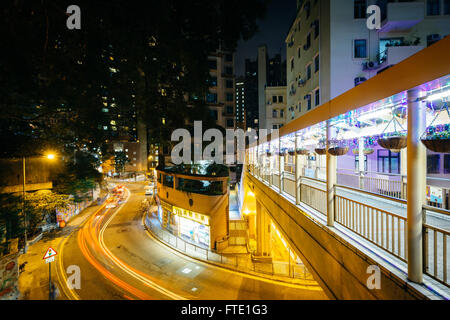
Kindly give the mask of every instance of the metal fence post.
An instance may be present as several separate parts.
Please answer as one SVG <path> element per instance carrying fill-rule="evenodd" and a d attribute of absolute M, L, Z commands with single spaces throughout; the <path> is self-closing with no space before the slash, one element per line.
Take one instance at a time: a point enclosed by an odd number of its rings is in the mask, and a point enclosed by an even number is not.
<path fill-rule="evenodd" d="M 423 272 L 426 273 L 428 272 L 428 230 L 426 226 L 426 211 L 423 207 L 422 210 L 422 214 L 423 224 L 422 222 L 423 234 L 422 240 L 423 242 L 422 248 L 423 254 L 422 252 L 423 258 L 422 256 L 423 262 Z M 436 248 L 433 249 L 436 250 Z"/>

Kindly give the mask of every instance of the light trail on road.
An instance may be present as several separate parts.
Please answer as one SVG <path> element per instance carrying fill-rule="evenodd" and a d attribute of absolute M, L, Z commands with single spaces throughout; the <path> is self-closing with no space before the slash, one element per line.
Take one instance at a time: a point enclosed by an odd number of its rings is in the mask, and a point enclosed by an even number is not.
<path fill-rule="evenodd" d="M 104 233 L 108 226 L 115 217 L 129 200 L 131 193 L 128 189 L 125 189 L 128 194 L 127 198 L 113 214 L 108 217 L 108 215 L 111 211 L 111 207 L 105 210 L 106 203 L 101 206 L 93 215 L 84 222 L 77 235 L 77 241 L 79 249 L 87 261 L 108 280 L 133 296 L 142 300 L 155 300 L 155 298 L 127 283 L 111 272 L 98 260 L 102 257 L 107 261 L 112 263 L 126 273 L 146 286 L 157 291 L 171 299 L 180 300 L 187 299 L 170 291 L 157 284 L 146 274 L 128 265 L 117 257 L 109 250 L 104 241 Z M 61 285 L 66 296 L 70 299 L 74 299 L 78 300 L 81 298 L 68 286 L 64 271 L 62 255 L 64 243 L 69 238 L 66 238 L 61 246 L 61 251 L 58 278 L 63 278 Z M 122 295 L 125 299 L 134 299 L 127 295 Z M 106 217 L 108 218 L 102 227 L 102 224 Z M 69 294 L 65 291 L 69 289 Z"/>

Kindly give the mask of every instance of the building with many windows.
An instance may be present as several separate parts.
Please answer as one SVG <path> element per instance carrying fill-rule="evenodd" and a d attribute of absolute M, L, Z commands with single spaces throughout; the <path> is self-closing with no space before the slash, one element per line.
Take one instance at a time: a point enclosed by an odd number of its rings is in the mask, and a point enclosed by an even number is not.
<path fill-rule="evenodd" d="M 438 41 L 450 33 L 450 1 L 441 0 L 393 1 L 381 0 L 297 0 L 297 16 L 291 25 L 285 41 L 287 46 L 287 122 L 295 119 L 322 104 L 336 97 Z M 367 27 L 367 7 L 374 4 L 381 8 L 381 28 L 372 30 Z"/>
<path fill-rule="evenodd" d="M 285 123 L 285 119 L 286 101 L 285 97 L 286 95 L 286 87 L 282 86 L 270 87 L 269 86 L 265 88 L 266 106 L 266 123 L 267 129 L 278 129 L 282 127 Z"/>
<path fill-rule="evenodd" d="M 216 123 L 226 129 L 235 129 L 235 83 L 234 60 L 234 54 L 231 52 L 218 49 L 216 52 L 210 54 L 208 58 L 208 64 L 211 78 L 210 91 L 207 95 L 206 100 L 214 119 L 216 120 Z"/>
<path fill-rule="evenodd" d="M 236 127 L 241 129 L 246 130 L 246 114 L 245 101 L 246 103 L 245 94 L 246 94 L 245 89 L 245 78 L 242 77 L 236 80 L 236 90 L 235 94 L 236 108 L 235 112 L 236 118 Z"/>

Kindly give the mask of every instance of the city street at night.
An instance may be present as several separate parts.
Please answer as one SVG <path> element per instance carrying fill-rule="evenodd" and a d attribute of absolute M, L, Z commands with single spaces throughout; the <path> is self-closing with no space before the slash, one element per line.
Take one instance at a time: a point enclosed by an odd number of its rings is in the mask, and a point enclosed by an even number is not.
<path fill-rule="evenodd" d="M 125 318 L 140 316 L 174 319 L 287 319 L 287 312 L 304 318 L 308 312 L 364 317 L 367 313 L 395 317 L 427 307 L 428 301 L 447 303 L 450 293 L 450 0 L 153 0 L 143 1 L 103 0 L 55 1 L 4 0 L 0 9 L 0 247 L 0 307 L 35 313 L 45 303 L 41 316 L 62 316 L 107 317 L 106 311 Z M 385 301 L 401 301 L 406 304 L 385 315 Z M 382 306 L 362 305 L 377 300 Z"/>

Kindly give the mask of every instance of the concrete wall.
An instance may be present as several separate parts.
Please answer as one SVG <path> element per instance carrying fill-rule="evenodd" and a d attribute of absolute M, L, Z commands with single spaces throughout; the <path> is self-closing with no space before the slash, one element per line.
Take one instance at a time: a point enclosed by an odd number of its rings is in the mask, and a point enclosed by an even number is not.
<path fill-rule="evenodd" d="M 342 299 L 386 299 L 390 300 L 399 299 L 426 299 L 425 295 L 399 277 L 395 275 L 339 236 L 334 230 L 315 220 L 305 212 L 299 210 L 296 206 L 255 178 L 246 173 L 245 181 L 255 195 L 257 201 L 263 206 L 292 248 L 305 264 L 325 291 L 331 298 Z M 366 285 L 368 279 L 367 268 L 372 265 L 378 265 L 381 270 L 381 290 L 369 290 Z"/>

